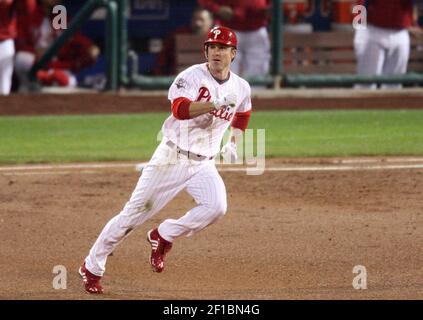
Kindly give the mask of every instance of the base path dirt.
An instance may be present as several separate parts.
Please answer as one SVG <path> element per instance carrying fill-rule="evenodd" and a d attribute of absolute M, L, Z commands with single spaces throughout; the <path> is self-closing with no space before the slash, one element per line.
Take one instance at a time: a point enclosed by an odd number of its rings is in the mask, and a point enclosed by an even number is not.
<path fill-rule="evenodd" d="M 106 292 L 102 297 L 95 297 L 85 294 L 77 270 L 101 230 L 108 220 L 120 211 L 130 195 L 139 177 L 133 167 L 107 168 L 36 170 L 0 170 L 1 204 L 0 227 L 0 299 L 294 299 L 423 299 L 423 169 L 316 171 L 266 171 L 263 175 L 249 176 L 242 172 L 221 172 L 227 188 L 229 205 L 227 214 L 222 220 L 190 238 L 178 239 L 168 257 L 165 271 L 160 274 L 153 273 L 149 264 L 150 247 L 146 240 L 146 232 L 168 217 L 177 218 L 195 205 L 193 201 L 184 191 L 156 216 L 137 229 L 120 245 L 109 259 L 103 282 Z M 67 270 L 67 290 L 55 290 L 52 285 L 55 265 L 64 265 Z M 367 290 L 355 290 L 352 285 L 354 277 L 353 268 L 358 265 L 365 266 L 367 273 Z M 269 167 L 292 165 L 280 158 L 266 162 Z"/>

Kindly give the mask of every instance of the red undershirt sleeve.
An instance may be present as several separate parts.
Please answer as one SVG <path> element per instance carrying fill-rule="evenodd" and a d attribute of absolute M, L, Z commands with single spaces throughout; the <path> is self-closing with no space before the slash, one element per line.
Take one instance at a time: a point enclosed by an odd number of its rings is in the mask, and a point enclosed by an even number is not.
<path fill-rule="evenodd" d="M 173 116 L 179 120 L 185 120 L 190 119 L 189 110 L 190 105 L 192 101 L 189 99 L 184 97 L 180 97 L 174 100 L 173 101 L 171 107 L 173 115 Z"/>
<path fill-rule="evenodd" d="M 251 110 L 250 110 L 246 112 L 236 112 L 231 124 L 232 127 L 237 128 L 243 131 L 248 127 L 248 125 L 251 113 Z"/>

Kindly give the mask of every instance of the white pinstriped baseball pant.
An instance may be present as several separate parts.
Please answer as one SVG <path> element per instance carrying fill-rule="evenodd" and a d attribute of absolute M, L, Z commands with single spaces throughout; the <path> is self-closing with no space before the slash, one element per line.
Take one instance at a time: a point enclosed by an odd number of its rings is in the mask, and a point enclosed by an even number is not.
<path fill-rule="evenodd" d="M 13 62 L 15 51 L 14 41 L 11 39 L 0 41 L 0 95 L 7 95 L 11 92 L 12 80 L 13 69 L 14 65 Z"/>
<path fill-rule="evenodd" d="M 214 160 L 197 161 L 188 159 L 183 155 L 178 156 L 176 149 L 166 145 L 167 140 L 165 137 L 156 150 L 147 166 L 143 170 L 142 174 L 130 199 L 126 204 L 121 212 L 107 223 L 90 251 L 89 255 L 85 260 L 87 269 L 94 274 L 100 276 L 104 274 L 107 257 L 111 254 L 118 244 L 136 227 L 140 225 L 156 214 L 182 190 L 186 189 L 196 202 L 197 206 L 190 210 L 179 219 L 168 219 L 159 225 L 159 233 L 166 240 L 171 242 L 179 236 L 190 236 L 216 221 L 226 213 L 227 205 L 225 185 L 216 168 Z"/>
<path fill-rule="evenodd" d="M 410 52 L 410 37 L 407 29 L 398 30 L 381 28 L 369 24 L 367 28 L 356 30 L 354 38 L 354 47 L 357 60 L 357 73 L 361 75 L 398 75 L 406 73 Z M 360 88 L 377 89 L 376 84 L 361 84 L 354 87 Z M 401 84 L 383 84 L 381 88 L 400 88 Z"/>

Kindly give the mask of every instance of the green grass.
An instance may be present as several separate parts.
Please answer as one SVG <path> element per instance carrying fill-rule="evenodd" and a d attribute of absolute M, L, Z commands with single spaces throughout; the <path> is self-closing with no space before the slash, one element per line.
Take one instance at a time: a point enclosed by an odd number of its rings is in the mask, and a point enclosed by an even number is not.
<path fill-rule="evenodd" d="M 0 163 L 28 163 L 51 162 L 104 161 L 119 160 L 148 159 L 157 143 L 157 134 L 160 130 L 162 121 L 166 118 L 165 114 L 151 113 L 153 114 L 134 115 L 55 116 L 27 117 L 0 117 Z"/>
<path fill-rule="evenodd" d="M 373 155 L 423 155 L 423 110 L 404 110 L 382 111 L 306 111 L 254 112 L 250 124 L 250 128 L 259 129 L 266 129 L 266 153 L 268 157 L 350 156 Z M 0 117 L 0 163 L 23 163 L 134 160 L 148 160 L 157 145 L 157 136 L 164 120 L 169 114 L 163 113 L 79 116 Z"/>
<path fill-rule="evenodd" d="M 266 154 L 272 156 L 306 157 L 317 156 L 343 156 L 386 155 L 423 155 L 423 110 L 400 110 L 390 111 L 380 110 L 376 111 L 322 111 L 290 112 L 271 112 L 261 113 L 252 120 L 252 126 L 256 128 L 266 128 Z"/>

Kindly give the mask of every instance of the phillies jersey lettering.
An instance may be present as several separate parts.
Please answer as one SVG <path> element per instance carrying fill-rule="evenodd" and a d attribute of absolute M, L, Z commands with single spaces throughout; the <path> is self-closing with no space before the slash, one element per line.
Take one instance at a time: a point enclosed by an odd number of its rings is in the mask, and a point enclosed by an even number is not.
<path fill-rule="evenodd" d="M 163 135 L 184 150 L 209 157 L 214 156 L 220 151 L 220 145 L 225 132 L 228 128 L 236 112 L 246 112 L 251 110 L 251 89 L 248 83 L 232 71 L 228 80 L 223 83 L 219 83 L 213 78 L 208 69 L 207 63 L 194 65 L 182 72 L 176 77 L 169 90 L 168 99 L 172 102 L 176 99 L 182 97 L 188 98 L 192 101 L 212 101 L 217 98 L 220 98 L 230 93 L 236 93 L 237 97 L 237 102 L 235 107 L 226 106 L 189 120 L 178 120 L 171 114 L 165 121 L 162 128 Z"/>
<path fill-rule="evenodd" d="M 198 101 L 202 101 L 209 102 L 211 99 L 211 95 L 209 90 L 205 87 L 201 87 L 199 90 L 199 94 L 196 100 L 194 101 L 200 102 Z"/>
<path fill-rule="evenodd" d="M 222 119 L 229 121 L 232 119 L 233 113 L 228 113 L 233 109 L 226 106 L 226 108 L 222 108 L 218 110 L 216 110 L 210 111 L 210 115 L 211 114 Z M 209 102 L 211 99 L 211 95 L 209 91 L 206 87 L 201 87 L 199 90 L 199 94 L 196 100 L 194 100 L 198 102 L 200 101 Z"/>
<path fill-rule="evenodd" d="M 216 110 L 210 111 L 210 115 L 211 114 L 215 117 L 228 121 L 232 121 L 231 120 L 233 116 L 233 113 L 230 107 L 227 107 Z"/>

